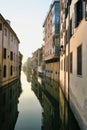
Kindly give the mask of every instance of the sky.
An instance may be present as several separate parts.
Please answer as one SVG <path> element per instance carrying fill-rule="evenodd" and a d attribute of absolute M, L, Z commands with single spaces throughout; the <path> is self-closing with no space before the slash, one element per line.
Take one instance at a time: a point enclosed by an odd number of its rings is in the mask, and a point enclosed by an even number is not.
<path fill-rule="evenodd" d="M 10 20 L 11 22 L 11 26 L 13 30 L 14 30 L 18 37 L 20 41 L 19 49 L 20 51 L 23 55 L 23 61 L 24 63 L 27 59 L 27 58 L 32 56 L 32 52 L 33 52 L 42 46 L 43 42 L 43 24 L 50 7 L 51 4 L 53 0 L 1 0 L 0 3 L 0 12 L 4 18 Z"/>

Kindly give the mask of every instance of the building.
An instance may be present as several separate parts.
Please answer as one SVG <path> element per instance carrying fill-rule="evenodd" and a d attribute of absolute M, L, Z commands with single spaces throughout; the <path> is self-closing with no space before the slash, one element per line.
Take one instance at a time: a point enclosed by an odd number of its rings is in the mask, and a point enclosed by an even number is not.
<path fill-rule="evenodd" d="M 5 19 L 0 13 L 0 87 L 10 83 L 11 82 L 17 79 L 18 79 L 19 74 L 18 69 L 19 71 L 19 63 L 18 58 L 19 60 L 18 56 L 19 58 L 19 40 L 16 34 L 13 30 L 10 25 L 10 21 L 9 20 L 5 20 Z"/>
<path fill-rule="evenodd" d="M 37 75 L 38 65 L 38 49 L 32 53 L 32 63 L 33 73 L 34 71 Z"/>
<path fill-rule="evenodd" d="M 42 46 L 42 47 L 38 49 L 38 75 L 43 76 L 45 75 L 45 63 L 43 58 L 45 57 L 43 55 L 44 51 L 43 53 L 44 49 L 44 46 Z"/>
<path fill-rule="evenodd" d="M 21 76 L 22 63 L 23 56 L 19 51 L 19 80 Z"/>
<path fill-rule="evenodd" d="M 87 59 L 86 53 L 87 49 L 87 38 L 86 34 L 87 22 L 87 4 L 85 1 L 81 0 L 71 0 L 65 1 L 67 0 L 61 0 L 60 7 L 60 20 L 61 24 L 60 29 L 60 42 L 61 46 L 60 65 L 60 83 L 61 87 L 69 102 L 79 124 L 82 129 L 83 130 L 87 130 L 87 61 L 86 63 Z"/>
<path fill-rule="evenodd" d="M 50 79 L 58 80 L 59 68 L 59 54 L 60 44 L 59 40 L 60 30 L 60 1 L 58 0 L 54 0 L 50 7 L 49 11 L 46 17 L 43 25 L 44 31 L 44 38 L 43 36 L 44 44 L 44 59 L 46 66 L 45 72 L 47 77 L 52 78 Z"/>

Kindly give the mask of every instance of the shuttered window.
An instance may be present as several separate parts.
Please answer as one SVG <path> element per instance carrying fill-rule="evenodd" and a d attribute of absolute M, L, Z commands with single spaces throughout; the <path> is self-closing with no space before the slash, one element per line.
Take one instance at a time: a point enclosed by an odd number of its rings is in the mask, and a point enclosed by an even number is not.
<path fill-rule="evenodd" d="M 78 1 L 74 6 L 74 10 L 75 18 L 75 27 L 77 27 L 81 21 L 83 17 L 83 2 L 82 1 Z"/>

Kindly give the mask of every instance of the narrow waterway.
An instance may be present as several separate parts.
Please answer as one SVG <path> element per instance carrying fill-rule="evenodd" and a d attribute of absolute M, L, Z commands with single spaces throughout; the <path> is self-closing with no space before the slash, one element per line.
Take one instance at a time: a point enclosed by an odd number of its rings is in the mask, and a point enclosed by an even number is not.
<path fill-rule="evenodd" d="M 65 100 L 62 92 L 61 89 L 58 89 L 58 83 L 55 82 L 46 78 L 47 79 L 43 79 L 34 75 L 33 74 L 32 79 L 29 83 L 27 80 L 31 77 L 27 77 L 22 71 L 21 80 L 22 86 L 22 91 L 23 91 L 19 99 L 19 103 L 18 108 L 19 114 L 15 128 L 15 130 L 74 130 L 80 130 L 76 120 L 75 119 L 73 114 L 67 104 L 66 100 Z"/>
<path fill-rule="evenodd" d="M 52 79 L 46 78 L 41 78 L 37 76 L 33 75 L 32 74 L 32 79 L 28 76 L 30 75 L 26 76 L 22 71 L 21 76 L 21 82 L 19 81 L 13 83 L 8 86 L 6 86 L 1 89 L 0 90 L 0 130 L 81 130 L 79 127 L 77 122 L 65 99 L 63 94 L 60 88 L 58 83 L 51 80 Z"/>
<path fill-rule="evenodd" d="M 19 99 L 19 103 L 18 107 L 19 113 L 18 119 L 15 127 L 15 130 L 41 130 L 41 123 L 42 125 L 41 120 L 42 108 L 38 100 L 37 99 L 37 98 L 34 93 L 31 89 L 31 83 L 28 83 L 26 79 L 26 75 L 22 72 L 21 77 L 22 86 L 20 87 L 22 87 L 22 91 L 23 91 Z"/>

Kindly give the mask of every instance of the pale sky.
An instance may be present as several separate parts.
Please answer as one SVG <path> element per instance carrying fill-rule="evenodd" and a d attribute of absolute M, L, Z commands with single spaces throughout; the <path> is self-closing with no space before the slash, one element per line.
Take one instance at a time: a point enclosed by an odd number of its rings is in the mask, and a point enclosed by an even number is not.
<path fill-rule="evenodd" d="M 0 2 L 0 12 L 4 18 L 10 20 L 11 22 L 11 26 L 17 35 L 20 41 L 19 49 L 23 55 L 24 57 L 23 61 L 25 61 L 28 57 L 32 56 L 32 52 L 33 52 L 42 46 L 43 42 L 43 23 L 47 14 L 47 13 L 49 10 L 50 4 L 51 4 L 53 0 L 3 0 L 1 1 Z"/>

